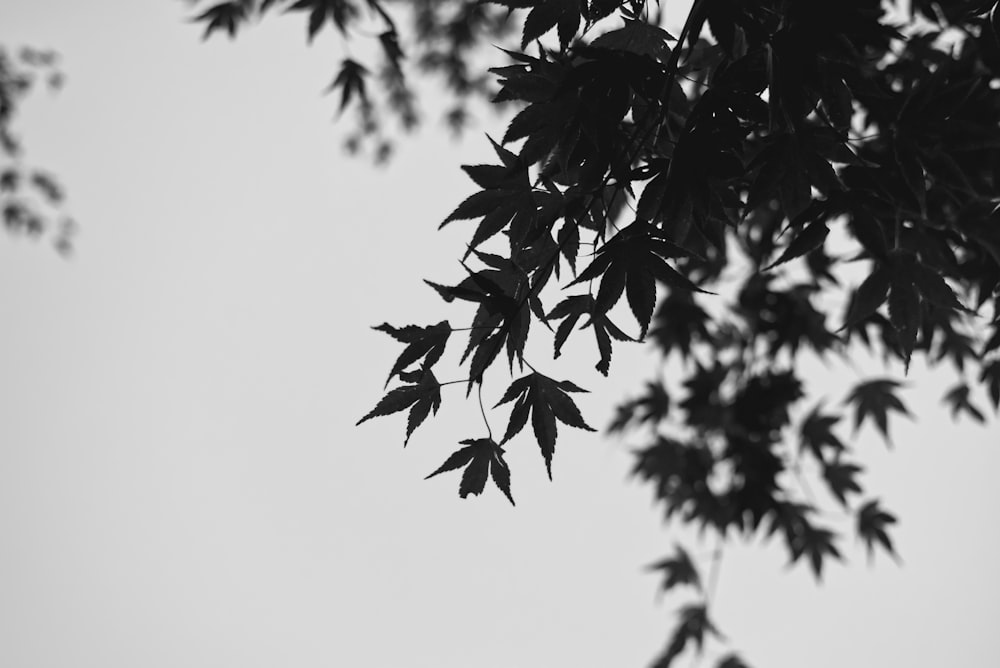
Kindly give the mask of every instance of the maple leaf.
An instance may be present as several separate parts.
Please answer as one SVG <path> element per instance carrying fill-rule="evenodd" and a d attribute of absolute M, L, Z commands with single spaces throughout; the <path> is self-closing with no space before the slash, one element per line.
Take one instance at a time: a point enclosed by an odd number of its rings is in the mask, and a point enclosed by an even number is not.
<path fill-rule="evenodd" d="M 985 417 L 981 411 L 970 402 L 969 398 L 970 388 L 966 383 L 962 382 L 955 386 L 944 395 L 943 402 L 950 404 L 952 420 L 957 419 L 959 413 L 963 412 L 967 413 L 978 422 L 985 423 Z"/>
<path fill-rule="evenodd" d="M 942 276 L 922 262 L 914 261 L 911 266 L 911 273 L 912 279 L 922 298 L 935 305 L 946 309 L 972 313 L 974 312 L 962 304 L 952 289 L 945 281 Z"/>
<path fill-rule="evenodd" d="M 839 551 L 834 544 L 835 534 L 830 530 L 817 527 L 810 522 L 809 517 L 815 510 L 811 505 L 787 501 L 778 501 L 770 517 L 770 526 L 766 534 L 769 538 L 778 528 L 782 530 L 791 559 L 790 565 L 795 563 L 803 556 L 808 556 L 811 567 L 817 580 L 821 578 L 824 559 L 828 555 L 838 559 L 842 559 Z"/>
<path fill-rule="evenodd" d="M 603 314 L 609 312 L 625 291 L 630 308 L 641 329 L 640 340 L 646 334 L 655 306 L 657 280 L 669 286 L 707 293 L 668 264 L 666 258 L 694 254 L 665 237 L 662 231 L 640 220 L 636 220 L 613 237 L 597 251 L 596 258 L 567 287 L 602 276 L 601 283 L 595 299 L 594 311 Z"/>
<path fill-rule="evenodd" d="M 245 17 L 246 9 L 241 2 L 222 2 L 211 7 L 200 15 L 190 20 L 196 22 L 201 21 L 207 24 L 202 39 L 207 39 L 215 30 L 226 30 L 231 38 L 235 37 L 238 27 Z"/>
<path fill-rule="evenodd" d="M 668 668 L 676 657 L 682 653 L 690 641 L 696 645 L 698 653 L 702 651 L 704 639 L 706 633 L 721 637 L 719 632 L 709 619 L 707 613 L 707 607 L 703 604 L 690 604 L 680 609 L 680 621 L 674 632 L 670 642 L 664 652 L 654 663 L 654 668 Z"/>
<path fill-rule="evenodd" d="M 494 483 L 514 506 L 510 485 L 510 470 L 503 457 L 504 451 L 502 447 L 489 438 L 464 439 L 459 443 L 467 446 L 452 453 L 441 466 L 424 479 L 429 479 L 442 473 L 465 467 L 459 489 L 459 496 L 464 499 L 470 494 L 479 496 L 484 490 L 487 479 L 492 477 Z"/>
<path fill-rule="evenodd" d="M 341 100 L 339 110 L 341 113 L 355 95 L 363 101 L 367 101 L 365 78 L 368 74 L 368 70 L 364 66 L 350 58 L 346 58 L 342 60 L 339 73 L 325 92 L 331 92 L 341 87 Z"/>
<path fill-rule="evenodd" d="M 474 272 L 465 267 L 470 275 L 456 286 L 444 286 L 425 280 L 433 288 L 448 302 L 458 299 L 480 303 L 471 325 L 469 341 L 461 359 L 462 363 L 472 353 L 467 395 L 475 382 L 480 382 L 485 371 L 497 357 L 506 341 L 509 361 L 512 368 L 514 357 L 521 359 L 530 323 L 530 312 L 521 306 L 530 289 L 525 274 L 512 263 L 508 261 L 503 269 L 490 269 Z M 534 310 L 540 310 L 540 305 L 535 304 Z M 529 305 L 533 299 L 528 298 Z"/>
<path fill-rule="evenodd" d="M 356 426 L 375 417 L 388 415 L 410 408 L 404 447 L 415 429 L 424 421 L 431 410 L 436 414 L 441 402 L 440 385 L 433 374 L 429 369 L 418 371 L 399 373 L 400 379 L 412 384 L 395 388 L 387 393 L 372 410 L 357 422 Z"/>
<path fill-rule="evenodd" d="M 863 470 L 860 466 L 853 464 L 836 461 L 824 463 L 822 474 L 831 492 L 843 506 L 847 506 L 846 495 L 851 492 L 861 494 L 861 486 L 855 481 L 855 476 Z"/>
<path fill-rule="evenodd" d="M 832 431 L 832 427 L 840 420 L 842 416 L 832 415 L 824 415 L 819 412 L 821 405 L 817 405 L 810 411 L 800 428 L 800 451 L 808 450 L 820 461 L 825 461 L 824 448 L 828 446 L 838 453 L 845 450 L 845 446 Z"/>
<path fill-rule="evenodd" d="M 894 393 L 895 389 L 903 385 L 897 381 L 889 379 L 878 379 L 860 383 L 854 387 L 844 403 L 855 403 L 855 434 L 865 419 L 870 417 L 874 422 L 886 441 L 889 442 L 888 425 L 888 412 L 894 410 L 907 416 L 911 415 L 903 403 Z"/>
<path fill-rule="evenodd" d="M 308 27 L 308 42 L 311 42 L 322 27 L 328 17 L 333 24 L 339 29 L 342 34 L 346 34 L 347 25 L 358 15 L 358 8 L 349 0 L 299 0 L 285 10 L 287 12 L 300 11 L 309 12 Z"/>
<path fill-rule="evenodd" d="M 720 390 L 728 375 L 728 368 L 716 359 L 712 367 L 703 367 L 697 359 L 695 368 L 684 382 L 684 386 L 688 391 L 687 397 L 678 405 L 687 412 L 686 422 L 701 427 L 717 428 L 721 426 L 727 415 L 720 397 Z"/>
<path fill-rule="evenodd" d="M 564 50 L 579 28 L 581 4 L 578 0 L 538 0 L 525 20 L 522 38 L 522 50 L 533 40 L 537 39 L 557 25 L 560 45 Z"/>
<path fill-rule="evenodd" d="M 761 271 L 768 271 L 777 266 L 804 255 L 822 246 L 829 233 L 828 225 L 825 219 L 818 219 L 808 224 L 796 234 L 779 258 L 766 267 Z"/>
<path fill-rule="evenodd" d="M 647 382 L 645 394 L 618 406 L 616 417 L 608 427 L 608 433 L 621 432 L 630 423 L 636 420 L 639 424 L 650 423 L 655 424 L 664 419 L 668 415 L 671 402 L 669 394 L 663 384 L 658 382 Z"/>
<path fill-rule="evenodd" d="M 621 28 L 604 33 L 591 42 L 591 46 L 629 52 L 650 57 L 661 62 L 666 62 L 671 52 L 667 41 L 677 41 L 675 37 L 665 30 L 644 20 L 625 19 L 625 25 Z"/>
<path fill-rule="evenodd" d="M 435 325 L 424 327 L 409 325 L 402 328 L 397 328 L 385 323 L 372 328 L 386 333 L 398 341 L 408 344 L 394 364 L 387 379 L 386 384 L 397 374 L 423 358 L 423 366 L 428 369 L 439 360 L 445 349 L 449 337 L 452 331 L 450 324 L 446 319 Z"/>
<path fill-rule="evenodd" d="M 554 343 L 554 359 L 561 355 L 561 349 L 576 324 L 583 315 L 589 315 L 590 319 L 581 325 L 580 330 L 592 326 L 598 347 L 600 358 L 595 368 L 604 375 L 608 376 L 612 350 L 611 338 L 620 341 L 635 341 L 623 332 L 603 313 L 597 311 L 594 297 L 588 294 L 567 297 L 547 314 L 547 319 L 563 319 L 556 331 Z"/>
<path fill-rule="evenodd" d="M 702 590 L 701 580 L 696 568 L 689 555 L 680 545 L 675 544 L 675 555 L 664 559 L 648 566 L 646 570 L 657 571 L 663 571 L 664 579 L 661 590 L 665 592 L 679 585 L 690 585 L 699 590 Z"/>
<path fill-rule="evenodd" d="M 792 543 L 793 563 L 803 555 L 807 555 L 812 569 L 817 580 L 821 579 L 825 555 L 829 555 L 838 559 L 843 559 L 833 542 L 837 534 L 827 529 L 818 528 L 806 521 L 802 526 L 802 531 Z"/>
<path fill-rule="evenodd" d="M 589 431 L 595 431 L 583 419 L 578 408 L 566 392 L 587 392 L 569 381 L 557 381 L 535 372 L 514 380 L 495 407 L 516 400 L 511 413 L 507 429 L 501 443 L 505 443 L 523 429 L 531 412 L 533 430 L 545 461 L 549 478 L 552 479 L 551 464 L 557 436 L 557 419 L 567 425 Z"/>
<path fill-rule="evenodd" d="M 900 351 L 908 368 L 922 318 L 921 302 L 925 301 L 945 309 L 972 312 L 958 300 L 954 292 L 939 274 L 922 262 L 910 251 L 896 249 L 888 253 L 884 263 L 880 263 L 861 285 L 851 299 L 849 310 L 841 330 L 852 328 L 873 314 L 888 298 L 889 308 L 889 320 L 896 333 Z"/>
<path fill-rule="evenodd" d="M 398 39 L 398 35 L 395 30 L 389 30 L 380 34 L 378 38 L 383 51 L 386 57 L 395 69 L 399 70 L 401 66 L 401 62 L 405 56 L 399 43 Z"/>
<path fill-rule="evenodd" d="M 670 290 L 667 296 L 660 303 L 653 317 L 653 327 L 648 334 L 665 355 L 677 349 L 684 358 L 690 356 L 693 343 L 698 342 L 711 342 L 712 338 L 706 326 L 712 321 L 708 314 L 695 300 L 691 292 Z"/>
<path fill-rule="evenodd" d="M 886 527 L 897 522 L 896 518 L 891 514 L 879 508 L 878 500 L 871 500 L 863 505 L 857 512 L 857 534 L 865 541 L 870 561 L 874 554 L 874 546 L 877 542 L 892 556 L 897 559 L 890 537 L 886 531 Z"/>
<path fill-rule="evenodd" d="M 561 213 L 564 202 L 560 193 L 533 189 L 529 180 L 528 163 L 520 158 L 508 159 L 506 150 L 490 139 L 503 164 L 499 165 L 463 165 L 463 169 L 482 190 L 471 195 L 461 202 L 440 224 L 439 230 L 454 221 L 481 219 L 467 247 L 464 259 L 476 248 L 502 231 L 508 229 L 512 253 L 535 240 L 539 236 L 549 230 Z"/>
<path fill-rule="evenodd" d="M 965 362 L 966 358 L 975 359 L 979 357 L 973 347 L 974 341 L 972 337 L 962 332 L 955 330 L 948 321 L 939 321 L 940 330 L 942 334 L 935 357 L 935 361 L 940 361 L 948 356 L 959 371 L 964 371 Z"/>

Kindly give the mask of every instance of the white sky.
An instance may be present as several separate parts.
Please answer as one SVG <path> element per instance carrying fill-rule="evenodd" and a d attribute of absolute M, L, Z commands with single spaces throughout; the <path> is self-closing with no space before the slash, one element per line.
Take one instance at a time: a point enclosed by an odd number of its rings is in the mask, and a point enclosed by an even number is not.
<path fill-rule="evenodd" d="M 457 386 L 404 452 L 402 415 L 352 426 L 376 401 L 399 346 L 369 325 L 437 322 L 453 313 L 419 279 L 454 280 L 467 226 L 434 233 L 439 220 L 472 188 L 457 165 L 491 160 L 491 150 L 478 132 L 457 146 L 433 125 L 406 143 L 387 171 L 342 155 L 332 99 L 317 96 L 333 75 L 339 52 L 330 35 L 307 50 L 302 19 L 271 19 L 238 40 L 202 43 L 179 2 L 6 0 L 0 12 L 3 43 L 58 48 L 69 80 L 61 94 L 35 96 L 21 121 L 31 160 L 56 172 L 70 192 L 69 207 L 82 226 L 74 258 L 65 262 L 46 246 L 0 236 L 0 666 L 15 668 L 329 667 L 502 668 L 644 666 L 667 640 L 680 597 L 656 602 L 657 579 L 639 569 L 669 552 L 677 535 L 664 529 L 645 487 L 624 481 L 631 462 L 626 445 L 567 428 L 561 431 L 551 484 L 529 436 L 510 447 L 516 510 L 493 488 L 481 498 L 458 500 L 456 474 L 422 481 L 464 438 L 484 436 L 477 409 Z M 951 372 L 931 379 L 917 367 L 906 399 L 921 422 L 896 421 L 892 453 L 866 428 L 855 442 L 870 470 L 865 481 L 902 520 L 894 534 L 904 567 L 880 555 L 871 568 L 851 537 L 842 543 L 851 564 L 832 568 L 819 588 L 804 565 L 786 571 L 783 547 L 734 546 L 725 553 L 713 615 L 747 661 L 760 667 L 1000 665 L 996 511 L 997 427 L 953 426 L 938 400 Z M 594 426 L 606 424 L 613 402 L 637 387 L 656 361 L 641 350 L 616 353 L 610 382 L 599 378 L 590 341 L 554 371 L 594 391 L 579 402 Z M 812 380 L 838 402 L 847 383 L 878 368 L 864 366 L 855 373 Z"/>

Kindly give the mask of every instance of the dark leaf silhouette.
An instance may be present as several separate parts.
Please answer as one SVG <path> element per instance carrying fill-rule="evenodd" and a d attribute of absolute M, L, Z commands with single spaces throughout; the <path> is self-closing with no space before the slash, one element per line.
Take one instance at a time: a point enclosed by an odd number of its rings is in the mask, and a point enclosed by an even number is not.
<path fill-rule="evenodd" d="M 970 388 L 966 383 L 960 383 L 948 391 L 943 397 L 943 401 L 950 406 L 951 414 L 953 419 L 957 418 L 959 414 L 964 412 L 981 424 L 985 422 L 985 416 L 977 407 L 972 404 L 969 398 Z"/>
<path fill-rule="evenodd" d="M 845 446 L 832 431 L 833 426 L 842 418 L 836 415 L 824 415 L 819 412 L 820 406 L 815 406 L 805 419 L 800 429 L 800 449 L 809 450 L 818 461 L 825 461 L 827 457 L 825 448 L 830 448 L 835 456 L 845 450 Z"/>
<path fill-rule="evenodd" d="M 937 306 L 948 309 L 962 310 L 968 312 L 972 312 L 961 304 L 954 292 L 947 284 L 941 276 L 923 263 L 915 262 L 913 266 L 912 279 L 922 298 Z"/>
<path fill-rule="evenodd" d="M 674 36 L 659 26 L 652 25 L 642 20 L 626 19 L 624 27 L 606 32 L 591 42 L 592 46 L 637 54 L 651 57 L 662 62 L 666 62 L 671 51 L 668 42 L 677 40 Z"/>
<path fill-rule="evenodd" d="M 333 82 L 327 91 L 341 90 L 341 98 L 340 107 L 341 111 L 356 97 L 363 101 L 367 100 L 365 79 L 368 74 L 368 70 L 363 65 L 349 58 L 345 58 L 341 63 L 340 70 Z"/>
<path fill-rule="evenodd" d="M 236 1 L 218 3 L 192 20 L 206 23 L 203 39 L 209 38 L 214 31 L 225 30 L 231 38 L 235 37 L 238 27 L 245 15 L 245 3 Z"/>
<path fill-rule="evenodd" d="M 298 0 L 285 11 L 293 12 L 297 11 L 308 13 L 308 41 L 312 40 L 328 20 L 342 32 L 345 32 L 349 24 L 358 15 L 358 8 L 349 0 Z"/>
<path fill-rule="evenodd" d="M 399 373 L 401 380 L 412 384 L 402 386 L 389 391 L 370 412 L 358 421 L 357 425 L 375 417 L 388 415 L 410 408 L 404 446 L 417 427 L 423 422 L 431 410 L 436 413 L 441 404 L 440 386 L 430 369 L 425 371 L 403 372 Z"/>
<path fill-rule="evenodd" d="M 822 246 L 829 233 L 829 229 L 825 220 L 817 220 L 810 223 L 803 229 L 799 231 L 791 241 L 781 256 L 764 270 L 769 270 L 779 265 L 806 254 Z"/>
<path fill-rule="evenodd" d="M 656 294 L 656 280 L 668 286 L 704 292 L 667 263 L 666 258 L 690 255 L 690 252 L 669 240 L 653 227 L 638 220 L 623 230 L 600 249 L 597 257 L 569 286 L 603 276 L 595 300 L 594 309 L 597 314 L 605 314 L 620 298 L 625 291 L 629 305 L 641 329 L 640 338 L 644 337 L 654 310 Z"/>
<path fill-rule="evenodd" d="M 447 321 L 441 321 L 436 325 L 424 327 L 409 325 L 402 328 L 396 328 L 386 323 L 372 328 L 386 333 L 407 346 L 397 359 L 390 372 L 387 382 L 394 376 L 422 359 L 425 368 L 429 368 L 435 364 L 443 353 L 452 329 Z"/>
<path fill-rule="evenodd" d="M 680 622 L 674 631 L 670 642 L 664 652 L 653 664 L 657 668 L 669 668 L 675 658 L 681 654 L 689 644 L 693 644 L 698 652 L 702 650 L 706 634 L 719 635 L 718 631 L 709 619 L 706 605 L 692 604 L 680 609 Z"/>
<path fill-rule="evenodd" d="M 596 302 L 591 295 L 570 296 L 551 310 L 547 317 L 554 320 L 563 319 L 556 332 L 554 357 L 558 358 L 563 345 L 582 316 L 589 315 L 589 319 L 580 328 L 592 327 L 600 355 L 596 368 L 604 375 L 608 375 L 612 352 L 612 339 L 620 341 L 633 341 L 630 337 L 623 332 L 603 313 L 596 311 Z"/>
<path fill-rule="evenodd" d="M 522 41 L 522 49 L 526 47 L 528 43 L 540 37 L 554 27 L 558 27 L 560 45 L 565 49 L 576 32 L 580 23 L 580 17 L 581 4 L 575 0 L 537 0 L 525 20 Z"/>
<path fill-rule="evenodd" d="M 437 469 L 425 478 L 428 479 L 442 473 L 465 467 L 459 489 L 459 496 L 464 499 L 469 495 L 480 495 L 484 490 L 489 476 L 514 506 L 514 501 L 511 494 L 510 481 L 510 470 L 503 457 L 504 449 L 490 438 L 484 439 L 464 439 L 460 443 L 467 446 L 456 451 Z"/>
<path fill-rule="evenodd" d="M 860 383 L 854 387 L 847 399 L 847 403 L 855 404 L 855 432 L 866 419 L 872 419 L 884 438 L 888 441 L 888 417 L 889 411 L 895 411 L 907 416 L 911 415 L 903 403 L 895 394 L 895 390 L 901 386 L 899 382 L 889 379 L 879 379 Z"/>
<path fill-rule="evenodd" d="M 862 488 L 854 478 L 863 470 L 860 466 L 840 461 L 834 461 L 823 466 L 823 476 L 831 492 L 843 506 L 847 507 L 847 494 L 851 492 L 861 494 Z"/>
<path fill-rule="evenodd" d="M 330 90 L 359 113 L 356 139 L 386 145 L 385 112 L 410 129 L 417 116 L 410 76 L 425 72 L 441 77 L 448 118 L 460 126 L 485 96 L 510 107 L 504 137 L 483 147 L 493 156 L 462 167 L 477 190 L 441 207 L 451 212 L 440 225 L 466 226 L 458 283 L 428 282 L 450 306 L 474 311 L 466 322 L 377 327 L 404 344 L 388 375 L 401 381 L 362 420 L 409 410 L 406 439 L 440 403 L 441 386 L 434 378 L 453 330 L 469 333 L 454 382 L 481 390 L 475 410 L 491 428 L 481 397 L 505 370 L 512 376 L 495 409 L 511 403 L 502 440 L 470 439 L 437 471 L 463 469 L 460 495 L 480 494 L 490 476 L 509 498 L 510 476 L 501 451 L 530 423 L 550 476 L 558 423 L 591 430 L 572 398 L 578 379 L 553 381 L 571 339 L 595 337 L 597 371 L 608 376 L 616 346 L 646 338 L 658 354 L 650 356 L 651 375 L 614 413 L 608 429 L 635 442 L 633 475 L 651 488 L 664 517 L 714 534 L 721 544 L 762 533 L 779 537 L 793 564 L 804 560 L 818 580 L 831 561 L 842 561 L 840 533 L 819 521 L 829 504 L 851 508 L 867 497 L 862 447 L 839 435 L 837 426 L 847 417 L 857 434 L 866 421 L 889 443 L 889 413 L 909 415 L 889 366 L 908 371 L 913 360 L 952 368 L 960 377 L 944 398 L 951 413 L 986 422 L 977 388 L 1000 411 L 1000 209 L 995 164 L 1000 145 L 1000 92 L 983 73 L 1000 71 L 995 2 L 945 3 L 914 0 L 911 15 L 891 17 L 879 3 L 784 3 L 694 2 L 676 38 L 658 24 L 659 10 L 647 1 L 501 0 L 494 2 L 417 3 L 406 12 L 381 0 L 296 0 L 213 4 L 211 0 L 196 12 L 204 30 L 240 34 L 272 5 L 306 18 L 310 40 L 327 30 L 339 40 L 371 40 L 342 63 Z M 39 218 L 23 206 L 18 190 L 31 183 L 42 199 L 57 192 L 6 162 L 0 174 L 3 219 L 11 229 L 37 230 Z M 832 374 L 863 350 L 885 366 L 858 378 L 843 404 L 819 403 L 829 380 L 806 359 L 819 357 Z M 657 665 L 665 666 L 714 631 L 705 600 L 686 608 Z M 885 527 L 896 520 L 871 501 L 858 510 L 858 534 L 868 546 L 893 550 Z M 656 565 L 666 589 L 699 583 L 699 565 L 681 549 Z M 475 46 L 495 42 L 492 67 L 479 69 Z M 637 324 L 627 335 L 620 314 L 622 297 Z M 0 147 L 17 145 L 0 117 Z M 831 493 L 822 505 L 810 495 L 816 484 Z M 552 358 L 538 351 L 551 332 Z M 719 666 L 744 665 L 733 652 Z"/>
<path fill-rule="evenodd" d="M 857 533 L 865 542 L 870 558 L 873 556 L 875 544 L 881 545 L 890 555 L 895 556 L 892 542 L 886 530 L 889 525 L 896 523 L 896 518 L 891 514 L 881 509 L 877 500 L 871 500 L 859 508 L 857 512 Z"/>
<path fill-rule="evenodd" d="M 609 433 L 620 432 L 633 423 L 642 424 L 647 423 L 655 425 L 665 419 L 669 413 L 671 402 L 670 397 L 662 383 L 647 382 L 644 394 L 619 406 L 616 412 L 616 416 L 608 428 Z"/>
<path fill-rule="evenodd" d="M 522 430 L 531 414 L 534 435 L 544 457 L 548 474 L 551 480 L 551 462 L 557 437 L 557 420 L 567 425 L 590 431 L 595 430 L 585 423 L 576 405 L 567 393 L 586 391 L 569 381 L 556 381 L 536 372 L 515 380 L 509 387 L 496 406 L 515 401 L 511 413 L 506 432 L 501 443 L 505 443 Z"/>
<path fill-rule="evenodd" d="M 674 556 L 661 560 L 649 566 L 647 570 L 662 571 L 664 578 L 662 586 L 662 591 L 668 591 L 676 586 L 689 585 L 701 590 L 701 580 L 696 568 L 688 553 L 680 545 L 675 545 L 675 552 Z"/>

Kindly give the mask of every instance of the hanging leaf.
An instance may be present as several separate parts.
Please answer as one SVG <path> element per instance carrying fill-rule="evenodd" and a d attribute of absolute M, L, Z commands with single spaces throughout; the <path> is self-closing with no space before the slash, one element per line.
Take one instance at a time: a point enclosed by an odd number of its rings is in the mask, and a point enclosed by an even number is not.
<path fill-rule="evenodd" d="M 670 287 L 706 292 L 665 262 L 667 257 L 690 256 L 694 254 L 664 237 L 662 231 L 638 219 L 616 235 L 599 249 L 595 260 L 567 287 L 603 276 L 595 300 L 595 309 L 597 313 L 605 314 L 615 305 L 627 288 L 628 303 L 641 329 L 640 339 L 644 337 L 652 317 L 656 293 L 656 280 Z"/>
<path fill-rule="evenodd" d="M 900 382 L 889 379 L 878 379 L 857 384 L 852 390 L 848 396 L 845 403 L 853 403 L 855 407 L 855 433 L 865 419 L 871 418 L 888 443 L 889 438 L 888 431 L 888 413 L 893 410 L 908 416 L 909 412 L 893 391 L 902 386 Z"/>
<path fill-rule="evenodd" d="M 871 500 L 860 507 L 857 513 L 857 533 L 865 542 L 870 560 L 873 556 L 875 543 L 879 544 L 892 556 L 896 558 L 892 542 L 886 530 L 889 525 L 896 523 L 896 518 L 891 514 L 881 509 L 877 500 Z"/>
<path fill-rule="evenodd" d="M 366 84 L 365 80 L 369 72 L 363 65 L 349 58 L 342 59 L 339 73 L 326 91 L 331 92 L 339 88 L 341 89 L 341 100 L 338 111 L 342 112 L 355 96 L 363 101 L 367 102 Z"/>
<path fill-rule="evenodd" d="M 666 668 L 671 665 L 674 659 L 682 653 L 689 644 L 694 644 L 698 652 L 702 651 L 705 635 L 709 634 L 721 637 L 719 632 L 708 618 L 707 607 L 703 604 L 691 604 L 682 608 L 679 614 L 680 620 L 665 651 L 654 663 L 654 668 Z"/>
<path fill-rule="evenodd" d="M 373 409 L 356 423 L 357 426 L 374 417 L 383 416 L 411 408 L 409 416 L 404 447 L 412 433 L 424 420 L 431 410 L 436 414 L 441 402 L 440 385 L 430 370 L 403 372 L 399 374 L 401 380 L 411 383 L 394 389 L 388 392 Z"/>
<path fill-rule="evenodd" d="M 509 387 L 496 406 L 516 400 L 512 410 L 507 430 L 501 443 L 505 443 L 522 430 L 531 411 L 532 425 L 536 440 L 544 457 L 548 474 L 551 480 L 551 463 L 557 436 L 556 420 L 570 426 L 589 431 L 596 431 L 585 423 L 576 405 L 566 392 L 586 392 L 569 381 L 556 381 L 536 372 L 515 380 Z"/>
<path fill-rule="evenodd" d="M 912 280 L 924 299 L 941 308 L 957 310 L 972 313 L 972 311 L 961 304 L 954 292 L 939 274 L 921 262 L 915 262 L 913 266 Z"/>
<path fill-rule="evenodd" d="M 562 347 L 582 315 L 589 315 L 590 319 L 582 325 L 581 329 L 592 327 L 598 347 L 600 358 L 595 368 L 607 377 L 609 372 L 612 349 L 612 338 L 619 341 L 631 341 L 635 340 L 623 333 L 604 313 L 597 313 L 595 300 L 590 294 L 567 297 L 548 314 L 548 319 L 563 319 L 556 331 L 554 346 L 554 359 L 560 356 Z"/>
<path fill-rule="evenodd" d="M 822 246 L 829 232 L 826 220 L 816 220 L 809 224 L 803 229 L 799 231 L 779 258 L 762 270 L 767 272 L 774 267 L 806 254 Z"/>
<path fill-rule="evenodd" d="M 243 3 L 236 1 L 218 3 L 191 20 L 195 22 L 204 22 L 206 26 L 202 39 L 208 39 L 212 33 L 218 30 L 225 30 L 231 38 L 235 37 L 238 27 L 244 19 L 246 11 Z"/>
<path fill-rule="evenodd" d="M 972 404 L 969 398 L 970 388 L 966 383 L 962 382 L 951 389 L 944 395 L 943 401 L 950 405 L 952 420 L 957 419 L 959 414 L 963 412 L 967 414 L 979 423 L 985 423 L 985 416 L 977 407 Z"/>
<path fill-rule="evenodd" d="M 503 457 L 504 449 L 489 438 L 461 440 L 460 443 L 467 446 L 456 451 L 437 469 L 424 479 L 429 479 L 442 473 L 465 467 L 459 489 L 459 496 L 464 499 L 469 495 L 480 495 L 484 490 L 487 479 L 492 476 L 495 484 L 514 506 L 510 485 L 510 470 Z"/>
<path fill-rule="evenodd" d="M 686 585 L 692 586 L 700 591 L 702 587 L 700 577 L 695 566 L 687 552 L 679 545 L 675 544 L 675 555 L 664 559 L 648 566 L 647 570 L 663 572 L 664 580 L 660 589 L 665 592 L 677 586 Z"/>
<path fill-rule="evenodd" d="M 386 384 L 397 374 L 422 359 L 424 368 L 429 368 L 437 362 L 443 353 L 452 330 L 447 320 L 443 320 L 436 325 L 424 327 L 409 325 L 402 328 L 396 328 L 386 323 L 373 327 L 373 329 L 387 333 L 398 341 L 408 344 L 394 364 L 387 379 Z"/>
<path fill-rule="evenodd" d="M 843 506 L 847 507 L 847 495 L 852 492 L 859 494 L 863 491 L 861 487 L 854 478 L 863 470 L 860 466 L 840 461 L 824 464 L 822 474 L 830 491 Z"/>
<path fill-rule="evenodd" d="M 834 457 L 846 449 L 844 445 L 832 431 L 832 427 L 840 420 L 842 416 L 832 415 L 824 415 L 819 412 L 821 406 L 817 405 L 812 409 L 803 422 L 800 428 L 800 451 L 808 449 L 818 461 L 823 462 L 827 459 L 824 448 L 828 447 L 832 449 Z"/>

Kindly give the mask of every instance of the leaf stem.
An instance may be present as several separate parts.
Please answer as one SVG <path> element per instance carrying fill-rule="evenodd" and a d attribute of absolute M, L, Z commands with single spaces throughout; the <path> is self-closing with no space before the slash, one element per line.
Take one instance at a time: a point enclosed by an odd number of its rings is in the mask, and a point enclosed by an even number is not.
<path fill-rule="evenodd" d="M 442 387 L 453 384 L 464 383 L 468 382 L 468 378 L 464 379 L 443 382 L 437 384 L 438 387 Z"/>
<path fill-rule="evenodd" d="M 490 441 L 493 441 L 493 438 L 491 430 L 485 411 L 484 405 L 482 399 L 482 381 L 478 385 L 478 401 L 481 412 L 487 431 Z"/>

